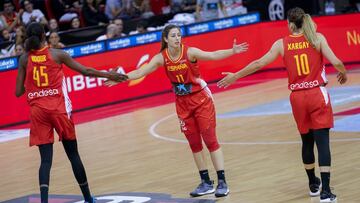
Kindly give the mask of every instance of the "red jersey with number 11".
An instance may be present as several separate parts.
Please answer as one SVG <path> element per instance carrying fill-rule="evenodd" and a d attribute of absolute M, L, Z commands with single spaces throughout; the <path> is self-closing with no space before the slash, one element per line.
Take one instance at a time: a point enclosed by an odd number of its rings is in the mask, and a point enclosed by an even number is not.
<path fill-rule="evenodd" d="M 164 65 L 166 73 L 169 79 L 172 84 L 174 93 L 177 95 L 186 95 L 192 93 L 197 92 L 201 90 L 207 86 L 206 82 L 200 78 L 199 68 L 197 62 L 192 62 L 188 59 L 187 55 L 188 47 L 181 44 L 181 52 L 179 58 L 175 60 L 172 60 L 168 52 L 167 48 L 162 51 L 162 53 L 164 60 Z"/>
<path fill-rule="evenodd" d="M 53 60 L 50 52 L 48 47 L 45 47 L 39 50 L 31 51 L 28 54 L 28 60 L 26 70 L 25 87 L 25 91 L 27 98 L 27 100 L 30 106 L 37 106 L 47 110 L 54 111 L 61 113 L 66 113 L 70 114 L 71 110 L 71 103 L 68 97 L 67 92 L 62 65 L 57 63 Z"/>
<path fill-rule="evenodd" d="M 325 85 L 327 82 L 325 75 L 325 68 L 323 62 L 323 58 L 322 54 L 313 47 L 306 39 L 304 35 L 292 35 L 288 36 L 283 39 L 284 55 L 283 60 L 288 72 L 288 88 L 293 91 L 297 90 L 306 89 L 310 89 L 321 85 Z"/>

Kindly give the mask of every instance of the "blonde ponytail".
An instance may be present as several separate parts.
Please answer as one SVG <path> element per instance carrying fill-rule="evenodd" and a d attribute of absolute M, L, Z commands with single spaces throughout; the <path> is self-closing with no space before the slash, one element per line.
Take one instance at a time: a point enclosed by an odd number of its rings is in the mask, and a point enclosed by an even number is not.
<path fill-rule="evenodd" d="M 303 18 L 303 23 L 302 27 L 304 34 L 306 38 L 314 48 L 318 47 L 319 42 L 316 34 L 316 25 L 313 21 L 310 15 L 309 14 L 305 14 Z"/>

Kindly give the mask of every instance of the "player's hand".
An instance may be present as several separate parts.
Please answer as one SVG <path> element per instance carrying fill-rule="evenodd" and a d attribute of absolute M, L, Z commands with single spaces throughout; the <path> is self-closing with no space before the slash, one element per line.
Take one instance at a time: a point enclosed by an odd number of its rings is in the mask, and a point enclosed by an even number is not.
<path fill-rule="evenodd" d="M 106 86 L 110 87 L 116 85 L 120 83 L 121 82 L 116 82 L 111 80 L 107 80 L 104 82 L 105 86 Z"/>
<path fill-rule="evenodd" d="M 236 39 L 234 39 L 233 46 L 233 53 L 236 54 L 240 53 L 245 52 L 248 50 L 249 44 L 246 42 L 244 42 L 240 44 L 236 44 Z"/>
<path fill-rule="evenodd" d="M 107 73 L 109 73 L 108 79 L 114 82 L 119 82 L 117 83 L 122 82 L 128 80 L 128 76 L 125 74 L 120 73 L 118 72 L 118 68 L 116 69 L 114 69 Z"/>
<path fill-rule="evenodd" d="M 217 83 L 217 86 L 220 88 L 226 88 L 230 85 L 234 83 L 237 79 L 235 73 L 227 72 L 222 72 L 222 75 L 227 75 Z"/>
<path fill-rule="evenodd" d="M 342 84 L 346 83 L 347 79 L 347 77 L 346 73 L 343 73 L 339 72 L 337 76 L 338 81 L 341 85 Z"/>

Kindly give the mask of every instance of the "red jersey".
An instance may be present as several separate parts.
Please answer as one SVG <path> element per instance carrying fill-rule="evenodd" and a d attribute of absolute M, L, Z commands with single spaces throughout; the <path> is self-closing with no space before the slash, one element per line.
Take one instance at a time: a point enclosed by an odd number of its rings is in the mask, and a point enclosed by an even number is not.
<path fill-rule="evenodd" d="M 328 82 L 325 76 L 325 68 L 323 62 L 323 58 L 322 54 L 313 47 L 306 39 L 304 35 L 299 35 L 297 36 L 291 35 L 287 36 L 283 39 L 284 55 L 283 60 L 287 70 L 288 74 L 288 88 L 293 91 L 297 90 L 306 89 L 310 89 L 319 86 L 324 85 Z"/>
<path fill-rule="evenodd" d="M 206 82 L 200 78 L 199 68 L 197 62 L 192 62 L 188 59 L 187 55 L 188 47 L 181 44 L 181 51 L 180 56 L 177 60 L 172 60 L 169 55 L 167 48 L 162 51 L 162 54 L 164 58 L 164 65 L 166 73 L 171 83 L 172 83 L 173 89 L 176 95 L 186 95 L 192 93 L 197 92 L 201 90 L 207 86 Z"/>
<path fill-rule="evenodd" d="M 64 75 L 61 64 L 57 64 L 52 58 L 51 54 L 48 47 L 45 47 L 39 50 L 31 51 L 28 54 L 28 59 L 26 71 L 25 86 L 25 92 L 27 96 L 27 100 L 30 106 L 37 106 L 41 108 L 46 110 L 55 111 L 59 113 L 68 113 L 70 116 L 71 108 L 71 103 L 68 97 Z"/>

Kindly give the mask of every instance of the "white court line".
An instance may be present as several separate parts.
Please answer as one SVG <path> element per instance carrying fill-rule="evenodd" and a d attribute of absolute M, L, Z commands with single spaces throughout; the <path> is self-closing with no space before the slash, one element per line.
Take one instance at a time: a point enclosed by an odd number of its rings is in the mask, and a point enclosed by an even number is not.
<path fill-rule="evenodd" d="M 187 143 L 187 141 L 185 140 L 170 138 L 169 135 L 161 135 L 156 132 L 156 127 L 161 123 L 176 115 L 176 113 L 173 113 L 160 119 L 150 126 L 149 131 L 150 135 L 158 139 L 159 139 L 172 142 L 183 143 Z M 260 141 L 258 142 L 219 142 L 220 144 L 229 145 L 274 145 L 293 144 L 299 144 L 302 142 L 298 141 Z M 329 140 L 332 142 L 343 142 L 356 141 L 360 141 L 360 138 L 344 138 L 340 139 L 332 138 Z M 267 91 L 281 87 L 283 87 L 283 85 L 279 85 L 271 88 L 264 89 L 244 94 L 245 95 L 257 94 L 266 90 Z"/>
<path fill-rule="evenodd" d="M 173 116 L 177 116 L 176 115 L 174 112 L 173 114 L 171 114 L 161 119 L 156 122 L 149 128 L 149 132 L 153 137 L 164 140 L 174 142 L 187 143 L 187 141 L 186 140 L 182 140 L 171 138 L 166 137 L 159 135 L 161 134 L 156 133 L 155 129 L 159 124 Z"/>
<path fill-rule="evenodd" d="M 18 129 L 16 130 L 0 130 L 0 143 L 11 141 L 13 140 L 22 138 L 30 136 L 29 135 L 29 129 Z"/>
<path fill-rule="evenodd" d="M 173 113 L 159 120 L 152 125 L 149 129 L 149 133 L 154 137 L 163 140 L 172 142 L 183 143 L 189 143 L 185 140 L 177 139 L 167 137 L 170 135 L 161 135 L 156 132 L 155 129 L 159 124 L 172 117 L 177 115 Z M 275 145 L 294 144 L 299 144 L 302 142 L 298 141 L 260 141 L 258 142 L 219 142 L 220 144 L 227 145 Z M 329 140 L 332 142 L 343 142 L 356 141 L 360 141 L 360 138 L 344 138 L 340 139 L 332 138 Z"/>

